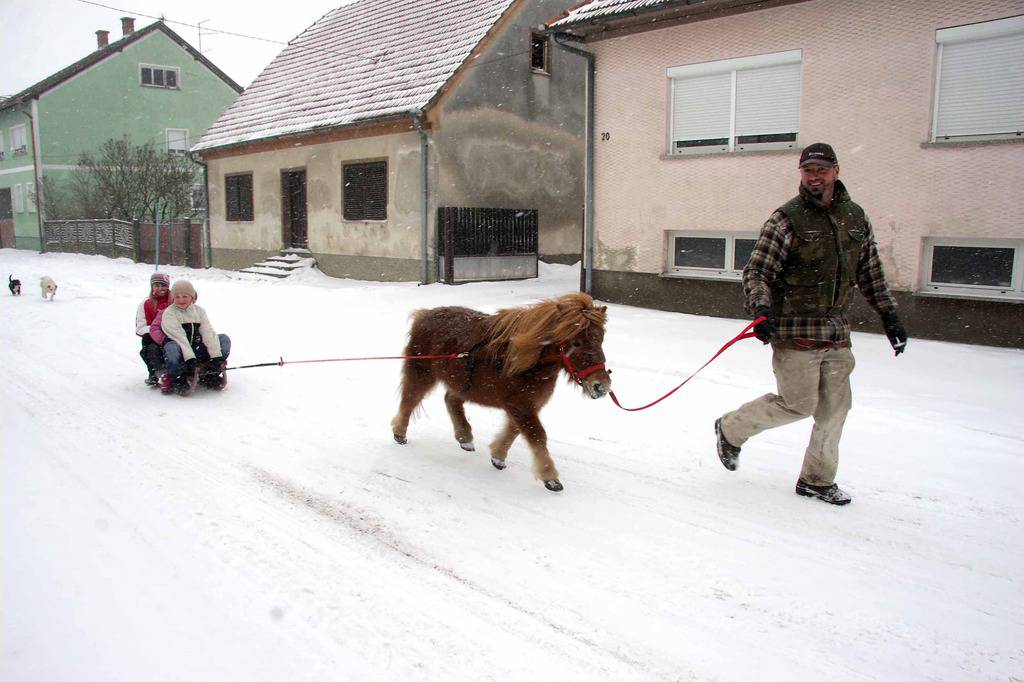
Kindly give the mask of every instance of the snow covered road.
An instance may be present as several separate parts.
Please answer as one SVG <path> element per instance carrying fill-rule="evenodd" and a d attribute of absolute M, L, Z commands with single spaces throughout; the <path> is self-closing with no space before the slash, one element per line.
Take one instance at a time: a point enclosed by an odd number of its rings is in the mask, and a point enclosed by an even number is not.
<path fill-rule="evenodd" d="M 96 257 L 0 250 L 0 274 L 12 273 L 26 284 L 23 297 L 0 295 L 0 678 L 6 681 L 53 680 L 974 680 L 1024 681 L 1024 440 L 1020 410 L 1024 352 L 915 340 L 897 360 L 880 334 L 855 333 L 854 407 L 844 434 L 839 481 L 855 501 L 839 509 L 792 494 L 809 427 L 806 421 L 763 434 L 745 446 L 738 472 L 725 472 L 714 455 L 713 418 L 773 387 L 768 350 L 752 340 L 737 344 L 670 400 L 642 413 L 625 413 L 562 382 L 542 415 L 566 491 L 553 495 L 531 478 L 528 448 L 517 440 L 504 472 L 491 468 L 486 445 L 502 425 L 500 413 L 468 405 L 479 450 L 464 453 L 454 441 L 440 391 L 431 394 L 404 447 L 392 442 L 389 423 L 397 406 L 399 363 L 387 361 L 284 366 L 235 371 L 224 393 L 198 392 L 185 400 L 145 388 L 132 321 L 153 267 Z M 192 279 L 216 329 L 233 337 L 231 364 L 400 353 L 411 310 L 454 303 L 491 311 L 575 289 L 578 269 L 544 265 L 539 281 L 448 286 L 339 281 L 311 271 L 295 281 L 265 282 L 236 272 L 165 270 Z M 697 368 L 746 322 L 683 315 L 612 305 L 605 348 L 624 405 L 647 403 Z M 54 302 L 43 302 L 32 285 L 47 273 L 61 286 Z"/>

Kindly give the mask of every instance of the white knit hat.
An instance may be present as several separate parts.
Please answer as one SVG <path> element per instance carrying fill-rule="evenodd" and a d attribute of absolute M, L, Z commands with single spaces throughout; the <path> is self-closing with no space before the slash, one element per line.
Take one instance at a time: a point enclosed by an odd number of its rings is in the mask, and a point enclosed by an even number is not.
<path fill-rule="evenodd" d="M 180 279 L 174 282 L 171 288 L 171 295 L 174 296 L 185 294 L 189 295 L 194 301 L 197 296 L 196 292 L 192 284 L 187 280 Z"/>

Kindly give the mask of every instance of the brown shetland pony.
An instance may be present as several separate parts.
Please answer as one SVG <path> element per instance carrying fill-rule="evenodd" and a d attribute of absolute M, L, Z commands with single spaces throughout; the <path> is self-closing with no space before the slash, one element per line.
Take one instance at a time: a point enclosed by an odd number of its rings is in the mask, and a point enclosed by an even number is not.
<path fill-rule="evenodd" d="M 391 425 L 397 443 L 405 444 L 410 415 L 439 380 L 446 386 L 445 403 L 453 424 L 455 438 L 465 450 L 474 451 L 473 432 L 464 412 L 465 401 L 506 410 L 506 426 L 490 445 L 492 465 L 503 470 L 509 448 L 519 434 L 524 435 L 534 455 L 533 472 L 550 491 L 562 490 L 557 470 L 547 448 L 545 431 L 537 415 L 552 395 L 558 373 L 569 363 L 575 373 L 585 374 L 579 382 L 588 396 L 597 400 L 608 393 L 611 382 L 602 349 L 607 307 L 596 307 L 588 294 L 574 293 L 520 308 L 504 309 L 492 315 L 461 307 L 444 307 L 415 311 L 404 355 L 411 356 L 468 353 L 466 357 L 455 359 L 409 360 L 404 361 L 400 408 Z"/>

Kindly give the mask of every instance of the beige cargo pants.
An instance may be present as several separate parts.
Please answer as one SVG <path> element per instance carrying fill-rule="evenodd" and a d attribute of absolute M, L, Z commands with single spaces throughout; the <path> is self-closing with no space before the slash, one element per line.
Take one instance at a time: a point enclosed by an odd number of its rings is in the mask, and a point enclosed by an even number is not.
<path fill-rule="evenodd" d="M 834 481 L 838 465 L 838 445 L 852 400 L 849 378 L 856 364 L 850 348 L 801 350 L 773 345 L 773 369 L 776 376 L 778 394 L 766 394 L 721 417 L 721 428 L 726 440 L 738 447 L 760 432 L 812 416 L 814 423 L 802 465 L 801 478 L 812 485 L 831 485 Z"/>

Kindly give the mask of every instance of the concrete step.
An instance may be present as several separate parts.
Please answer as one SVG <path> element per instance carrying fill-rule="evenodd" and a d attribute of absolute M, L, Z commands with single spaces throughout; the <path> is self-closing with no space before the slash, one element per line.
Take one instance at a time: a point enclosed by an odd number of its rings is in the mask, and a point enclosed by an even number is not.
<path fill-rule="evenodd" d="M 275 269 L 262 267 L 255 265 L 240 270 L 240 272 L 271 277 L 281 279 L 286 278 L 292 274 L 290 271 L 283 271 Z"/>
<path fill-rule="evenodd" d="M 286 249 L 276 256 L 271 256 L 262 261 L 241 270 L 242 272 L 280 279 L 286 278 L 297 271 L 316 267 L 316 260 L 309 255 L 310 251 L 303 249 Z"/>
<path fill-rule="evenodd" d="M 273 268 L 286 271 L 290 271 L 303 269 L 315 266 L 315 259 L 310 258 L 295 260 L 290 260 L 278 257 L 271 257 L 254 265 L 258 267 Z"/>

